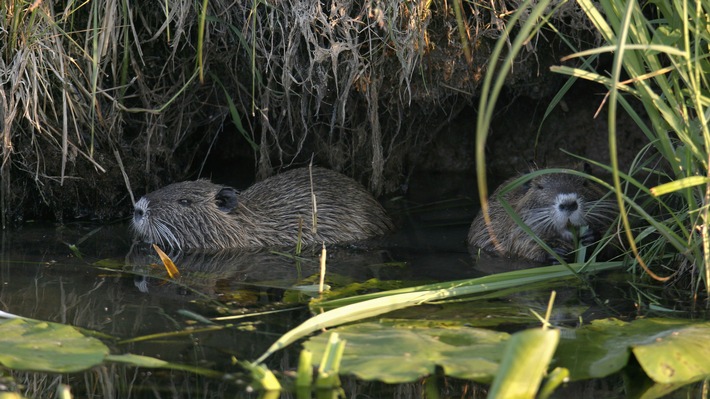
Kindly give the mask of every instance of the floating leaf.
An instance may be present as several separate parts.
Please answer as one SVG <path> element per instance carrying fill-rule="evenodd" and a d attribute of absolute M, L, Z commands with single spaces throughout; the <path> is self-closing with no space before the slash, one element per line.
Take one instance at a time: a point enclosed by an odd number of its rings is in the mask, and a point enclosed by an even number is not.
<path fill-rule="evenodd" d="M 627 347 L 634 342 L 634 337 L 628 337 L 624 327 L 628 324 L 615 319 L 594 320 L 590 325 L 584 326 L 578 329 L 562 331 L 561 338 L 556 356 L 556 365 L 570 369 L 570 379 L 602 378 L 620 370 L 627 364 L 630 353 Z"/>
<path fill-rule="evenodd" d="M 695 326 L 691 325 L 664 331 L 651 337 L 653 342 L 645 344 L 634 346 L 632 350 L 642 368 L 651 379 L 659 383 L 680 383 L 693 381 L 710 376 L 710 343 L 708 339 L 710 335 L 710 323 L 704 323 Z M 654 320 L 640 320 L 643 324 L 654 323 Z"/>
<path fill-rule="evenodd" d="M 385 325 L 381 323 L 362 323 L 335 329 L 341 338 L 348 341 L 340 366 L 340 372 L 344 374 L 353 374 L 364 380 L 380 380 L 387 383 L 402 383 L 415 381 L 420 378 L 434 373 L 437 366 L 441 366 L 445 374 L 456 378 L 469 379 L 481 382 L 490 382 L 498 367 L 508 334 L 481 329 L 466 327 L 447 328 L 439 327 L 415 327 L 403 325 Z M 322 334 L 308 340 L 303 346 L 313 353 L 313 359 L 321 359 L 329 334 Z"/>
<path fill-rule="evenodd" d="M 311 302 L 312 309 L 337 306 L 342 306 L 316 315 L 284 334 L 275 342 L 255 362 L 260 363 L 273 353 L 312 333 L 322 329 L 377 316 L 389 312 L 430 302 L 468 295 L 487 293 L 498 290 L 528 285 L 557 278 L 570 277 L 583 270 L 588 272 L 605 270 L 621 267 L 621 262 L 585 265 L 573 264 L 534 268 L 534 270 L 520 270 L 472 279 L 441 283 L 386 292 L 362 295 L 357 297 L 331 301 L 315 305 Z"/>
<path fill-rule="evenodd" d="M 563 333 L 556 355 L 556 365 L 569 368 L 571 379 L 601 378 L 618 371 L 627 365 L 632 350 L 639 363 L 650 378 L 659 383 L 688 382 L 710 375 L 710 364 L 707 360 L 710 356 L 710 322 L 699 323 L 687 320 L 654 318 L 637 320 L 629 324 L 615 319 L 595 320 L 590 325 L 574 330 L 567 330 Z"/>
<path fill-rule="evenodd" d="M 55 323 L 28 321 L 20 319 L 0 320 L 0 363 L 6 367 L 18 370 L 44 371 L 60 373 L 81 371 L 102 363 L 104 359 L 109 353 L 109 349 L 100 341 L 94 338 L 84 336 L 73 327 Z"/>

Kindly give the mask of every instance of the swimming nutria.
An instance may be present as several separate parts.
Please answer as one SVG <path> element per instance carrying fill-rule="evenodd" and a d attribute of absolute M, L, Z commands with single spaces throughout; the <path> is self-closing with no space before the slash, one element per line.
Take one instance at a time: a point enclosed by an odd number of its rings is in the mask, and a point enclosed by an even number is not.
<path fill-rule="evenodd" d="M 588 227 L 587 231 L 580 239 L 584 245 L 591 244 L 608 228 L 618 212 L 615 201 L 603 199 L 605 192 L 600 186 L 580 176 L 566 173 L 552 173 L 537 176 L 503 195 L 504 199 L 527 226 L 561 256 L 566 257 L 574 250 L 574 236 L 570 228 Z M 481 212 L 474 220 L 469 230 L 468 241 L 470 246 L 500 253 L 507 256 L 516 256 L 539 262 L 551 261 L 555 259 L 535 242 L 506 212 L 497 198 L 503 188 L 516 178 L 502 183 L 489 198 L 489 210 L 491 225 L 487 227 Z"/>
<path fill-rule="evenodd" d="M 304 245 L 356 241 L 383 234 L 392 230 L 393 226 L 381 205 L 357 182 L 339 173 L 326 169 L 314 167 L 311 175 L 308 168 L 295 169 L 261 181 L 241 192 L 231 187 L 214 184 L 207 180 L 190 181 L 172 184 L 148 194 L 141 198 L 135 205 L 133 220 L 133 229 L 143 240 L 180 250 L 193 249 L 214 249 L 274 246 L 295 246 L 299 238 Z M 313 195 L 316 201 L 317 217 L 316 228 L 313 232 Z"/>

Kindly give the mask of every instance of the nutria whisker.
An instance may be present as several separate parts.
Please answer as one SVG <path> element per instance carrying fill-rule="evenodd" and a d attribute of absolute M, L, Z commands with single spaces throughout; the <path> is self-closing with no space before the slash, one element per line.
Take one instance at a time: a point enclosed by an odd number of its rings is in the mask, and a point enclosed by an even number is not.
<path fill-rule="evenodd" d="M 555 223 L 555 219 L 550 214 L 550 210 L 547 208 L 537 208 L 525 213 L 523 220 L 525 224 L 529 226 L 531 230 L 543 233 L 551 233 L 559 230 L 559 226 Z"/>
<path fill-rule="evenodd" d="M 191 181 L 172 184 L 144 196 L 136 203 L 133 220 L 133 229 L 142 240 L 163 245 L 180 250 L 201 249 L 205 250 L 273 246 L 295 246 L 301 232 L 302 243 L 307 245 L 357 241 L 387 233 L 393 229 L 392 223 L 383 208 L 363 187 L 353 180 L 336 172 L 317 167 L 296 169 L 264 180 L 241 192 L 233 188 L 212 183 L 206 180 Z M 318 207 L 316 231 L 312 227 L 313 203 L 312 193 L 316 198 Z"/>
<path fill-rule="evenodd" d="M 170 227 L 161 220 L 155 220 L 154 223 L 150 224 L 148 229 L 145 233 L 146 237 L 149 238 L 149 241 L 157 244 L 163 247 L 174 247 L 180 251 L 180 244 L 172 232 Z"/>
<path fill-rule="evenodd" d="M 175 247 L 180 251 L 180 243 L 173 233 L 171 227 L 167 224 L 161 221 L 156 221 L 155 228 L 153 232 L 153 236 L 159 239 L 161 243 L 167 247 Z"/>
<path fill-rule="evenodd" d="M 615 201 L 603 200 L 594 201 L 585 214 L 585 218 L 596 224 L 605 224 L 610 225 L 615 219 L 618 212 L 617 204 Z"/>

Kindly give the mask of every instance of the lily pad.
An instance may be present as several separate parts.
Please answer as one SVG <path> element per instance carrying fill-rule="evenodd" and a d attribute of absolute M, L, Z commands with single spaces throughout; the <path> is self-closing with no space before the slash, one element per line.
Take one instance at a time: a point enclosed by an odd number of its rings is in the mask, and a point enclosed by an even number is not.
<path fill-rule="evenodd" d="M 708 339 L 710 335 L 710 323 L 703 323 L 695 325 L 674 326 L 670 329 L 656 334 L 650 338 L 652 342 L 634 346 L 632 350 L 639 363 L 649 377 L 656 382 L 665 384 L 690 382 L 708 377 L 710 373 L 710 343 Z M 654 320 L 640 320 L 638 324 L 658 323 Z"/>
<path fill-rule="evenodd" d="M 437 366 L 441 366 L 445 374 L 453 377 L 489 383 L 497 370 L 509 334 L 481 329 L 461 326 L 453 327 L 429 327 L 401 325 L 389 325 L 382 323 L 362 323 L 334 329 L 347 343 L 340 366 L 340 374 L 352 374 L 364 380 L 378 380 L 388 383 L 402 383 L 415 381 L 420 378 L 434 373 Z M 325 345 L 330 334 L 322 334 L 308 340 L 303 346 L 313 353 L 313 359 L 321 359 Z"/>
<path fill-rule="evenodd" d="M 102 363 L 104 359 L 109 353 L 109 349 L 100 341 L 94 338 L 84 336 L 73 327 L 55 323 L 28 321 L 20 319 L 0 320 L 0 364 L 11 369 L 53 372 L 60 373 L 81 371 Z"/>
<path fill-rule="evenodd" d="M 595 320 L 589 325 L 576 329 L 566 329 L 562 331 L 561 338 L 555 358 L 555 365 L 569 369 L 571 379 L 601 378 L 621 370 L 628 362 L 630 354 L 629 346 L 640 338 L 623 327 L 629 324 L 615 319 Z"/>
<path fill-rule="evenodd" d="M 648 376 L 655 381 L 661 383 L 689 382 L 710 375 L 710 364 L 707 360 L 710 356 L 710 322 L 699 323 L 687 320 L 665 319 L 642 319 L 627 323 L 614 319 L 594 320 L 590 325 L 574 330 L 564 330 L 556 355 L 556 365 L 568 368 L 572 379 L 602 378 L 616 372 L 626 366 L 632 352 Z"/>

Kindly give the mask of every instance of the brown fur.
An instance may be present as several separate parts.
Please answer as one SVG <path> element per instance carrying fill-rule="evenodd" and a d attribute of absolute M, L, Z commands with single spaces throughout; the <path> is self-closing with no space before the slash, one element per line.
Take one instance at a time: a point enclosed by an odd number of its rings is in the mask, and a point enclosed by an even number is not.
<path fill-rule="evenodd" d="M 328 244 L 361 240 L 386 233 L 393 229 L 393 224 L 379 203 L 360 185 L 353 180 L 339 173 L 321 168 L 312 168 L 313 190 L 317 206 L 317 226 L 313 231 L 311 180 L 308 167 L 289 171 L 257 183 L 242 192 L 204 180 L 191 181 L 172 184 L 146 195 L 136 204 L 132 227 L 143 240 L 178 249 L 215 249 L 297 245 L 300 225 L 302 243 L 306 245 L 324 243 Z"/>
<path fill-rule="evenodd" d="M 592 241 L 607 229 L 618 212 L 614 201 L 603 199 L 605 192 L 602 188 L 588 180 L 575 175 L 564 173 L 555 173 L 538 176 L 503 195 L 502 197 L 531 229 L 537 235 L 559 254 L 566 257 L 573 249 L 573 236 L 568 227 L 588 226 L 588 234 L 581 238 L 586 245 Z M 529 236 L 507 213 L 497 198 L 505 186 L 515 179 L 510 179 L 501 185 L 489 198 L 489 210 L 491 225 L 486 226 L 483 216 L 480 212 L 470 227 L 468 241 L 470 246 L 500 253 L 506 256 L 520 257 L 540 262 L 548 261 L 553 258 Z"/>

